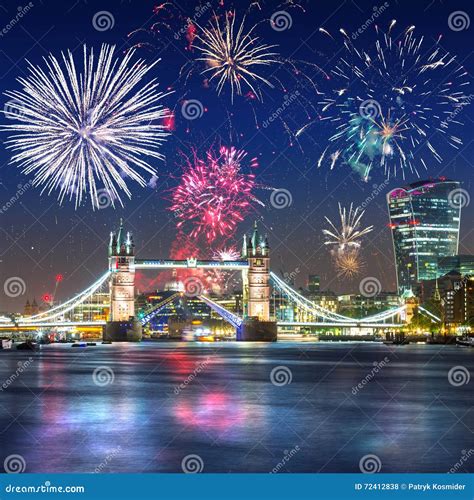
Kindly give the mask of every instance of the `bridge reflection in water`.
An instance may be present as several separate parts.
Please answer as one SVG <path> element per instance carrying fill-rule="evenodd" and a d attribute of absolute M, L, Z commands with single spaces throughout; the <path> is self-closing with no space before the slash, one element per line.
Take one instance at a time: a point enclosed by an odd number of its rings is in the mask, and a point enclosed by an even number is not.
<path fill-rule="evenodd" d="M 196 344 L 165 343 L 97 345 L 78 352 L 66 345 L 43 346 L 41 353 L 0 352 L 0 380 L 7 380 L 29 356 L 34 360 L 2 394 L 0 417 L 2 452 L 4 456 L 21 455 L 26 463 L 26 472 L 182 472 L 182 460 L 189 455 L 198 455 L 203 463 L 203 472 L 270 472 L 292 450 L 298 450 L 280 472 L 359 472 L 359 460 L 370 453 L 380 458 L 383 472 L 446 472 L 457 462 L 466 446 L 466 430 L 472 427 L 471 390 L 469 384 L 455 387 L 449 383 L 447 372 L 454 366 L 471 366 L 471 352 L 453 347 L 409 345 L 397 350 L 380 344 L 341 343 L 297 344 L 227 343 L 195 345 Z M 388 359 L 372 380 L 355 393 L 354 388 L 384 360 Z M 272 372 L 285 369 L 286 380 L 272 380 Z M 461 472 L 473 468 L 467 462 Z M 97 369 L 105 376 L 97 377 Z"/>

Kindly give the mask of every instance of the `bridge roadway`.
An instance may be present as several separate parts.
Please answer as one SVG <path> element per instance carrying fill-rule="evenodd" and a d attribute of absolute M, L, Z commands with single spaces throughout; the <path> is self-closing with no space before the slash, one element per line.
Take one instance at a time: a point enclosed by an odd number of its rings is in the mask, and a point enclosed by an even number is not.
<path fill-rule="evenodd" d="M 216 269 L 239 270 L 248 269 L 249 265 L 247 260 L 229 261 L 196 260 L 196 259 L 177 260 L 159 259 L 161 260 L 139 259 L 135 259 L 135 269 L 176 269 L 174 268 L 183 269 Z"/>
<path fill-rule="evenodd" d="M 0 325 L 0 331 L 30 331 L 42 328 L 61 328 L 86 327 L 94 327 L 105 326 L 106 321 L 91 321 L 79 322 L 57 321 L 55 322 L 40 322 L 36 323 L 20 322 L 8 325 L 4 324 Z M 373 328 L 377 329 L 392 328 L 399 328 L 405 326 L 404 324 L 388 323 L 366 323 L 353 321 L 347 323 L 325 322 L 277 322 L 277 327 L 302 327 L 306 326 L 323 327 L 356 328 Z M 240 326 L 241 320 L 237 322 L 233 319 L 237 316 L 230 314 L 233 321 L 223 316 L 223 319 L 235 326 Z"/>

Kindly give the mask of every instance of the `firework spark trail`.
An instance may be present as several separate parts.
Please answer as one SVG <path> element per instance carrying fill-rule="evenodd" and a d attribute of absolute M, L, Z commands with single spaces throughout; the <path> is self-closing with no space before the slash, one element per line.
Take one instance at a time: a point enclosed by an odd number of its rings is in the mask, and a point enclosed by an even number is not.
<path fill-rule="evenodd" d="M 155 63 L 147 66 L 141 59 L 131 63 L 133 50 L 120 60 L 114 57 L 115 47 L 104 44 L 97 56 L 92 49 L 83 48 L 83 66 L 78 68 L 71 52 L 63 53 L 59 60 L 51 54 L 45 60 L 46 70 L 29 63 L 29 76 L 17 80 L 24 88 L 20 91 L 11 91 L 4 93 L 14 101 L 20 112 L 12 116 L 18 123 L 3 126 L 2 131 L 15 132 L 6 140 L 7 148 L 14 152 L 11 162 L 20 166 L 25 174 L 33 174 L 33 185 L 42 186 L 41 193 L 57 191 L 60 204 L 65 198 L 74 199 L 77 210 L 88 193 L 94 209 L 99 207 L 101 191 L 105 190 L 110 204 L 114 207 L 117 200 L 123 206 L 119 193 L 120 189 L 131 199 L 131 193 L 124 179 L 128 177 L 142 186 L 147 185 L 142 173 L 155 174 L 155 169 L 146 162 L 146 157 L 164 159 L 159 149 L 167 133 L 158 121 L 165 119 L 167 114 L 159 103 L 164 95 L 157 91 L 158 85 L 155 79 L 143 85 L 139 85 Z"/>
<path fill-rule="evenodd" d="M 212 242 L 218 237 L 232 235 L 238 223 L 244 220 L 245 215 L 250 211 L 255 202 L 253 191 L 256 186 L 254 174 L 242 173 L 242 162 L 247 155 L 245 151 L 238 150 L 233 147 L 221 147 L 217 155 L 212 149 L 207 152 L 205 159 L 200 159 L 194 152 L 192 158 L 188 159 L 180 184 L 173 190 L 171 210 L 179 220 L 177 227 L 181 230 L 186 223 L 193 227 L 190 233 L 191 238 L 204 234 L 208 242 Z M 257 167 L 257 162 L 255 158 L 249 163 L 252 168 Z"/>
<path fill-rule="evenodd" d="M 213 255 L 213 260 L 228 261 L 234 261 L 239 260 L 240 256 L 240 254 L 235 247 L 225 247 L 214 252 Z"/>
<path fill-rule="evenodd" d="M 325 245 L 329 245 L 333 247 L 331 253 L 336 270 L 338 278 L 351 278 L 359 274 L 365 265 L 360 256 L 362 238 L 373 230 L 373 226 L 362 227 L 362 218 L 365 212 L 358 207 L 354 209 L 352 203 L 348 209 L 338 204 L 340 221 L 339 225 L 334 224 L 327 216 L 325 218 L 331 229 L 323 229 L 323 233 L 326 237 Z"/>
<path fill-rule="evenodd" d="M 274 87 L 270 81 L 257 73 L 256 69 L 262 66 L 269 66 L 279 61 L 276 59 L 277 53 L 270 50 L 277 46 L 260 43 L 258 37 L 254 35 L 255 26 L 245 32 L 245 16 L 238 28 L 235 28 L 236 19 L 235 12 L 226 12 L 225 21 L 222 26 L 216 14 L 210 22 L 209 27 L 202 27 L 197 24 L 198 28 L 193 45 L 202 55 L 197 60 L 204 62 L 208 66 L 201 74 L 211 73 L 210 81 L 217 79 L 217 91 L 219 95 L 225 84 L 229 84 L 231 88 L 231 99 L 233 100 L 235 94 L 242 95 L 242 80 L 256 96 L 262 100 L 261 91 L 255 85 L 259 82 L 264 83 L 270 87 Z"/>
<path fill-rule="evenodd" d="M 359 274 L 365 266 L 360 257 L 358 251 L 348 251 L 350 252 L 345 252 L 336 256 L 334 261 L 337 272 L 337 276 L 340 278 L 346 278 L 350 279 Z"/>
<path fill-rule="evenodd" d="M 376 40 L 373 51 L 366 51 L 357 47 L 342 29 L 344 55 L 338 60 L 331 71 L 332 88 L 319 103 L 322 121 L 332 132 L 328 140 L 329 150 L 325 149 L 318 161 L 318 165 L 328 161 L 332 170 L 339 161 L 348 164 L 366 179 L 373 168 L 382 168 L 386 177 L 395 176 L 401 171 L 404 178 L 406 169 L 419 176 L 419 167 L 426 169 L 431 157 L 438 162 L 443 161 L 437 143 L 441 138 L 457 150 L 462 142 L 460 138 L 452 134 L 450 129 L 454 125 L 461 125 L 456 116 L 469 100 L 463 89 L 470 84 L 468 72 L 456 62 L 456 58 L 443 50 L 438 39 L 432 47 L 428 47 L 423 37 L 416 38 L 414 26 L 410 26 L 397 38 L 391 33 L 396 21 L 391 21 L 388 32 L 384 33 L 376 27 Z M 320 120 L 315 120 L 302 126 L 294 135 L 299 136 L 308 131 L 310 125 Z M 334 40 L 328 31 L 320 28 L 320 32 Z"/>
<path fill-rule="evenodd" d="M 335 246 L 338 253 L 342 253 L 349 249 L 358 249 L 361 245 L 361 238 L 373 230 L 373 225 L 361 229 L 361 220 L 365 212 L 357 206 L 354 211 L 352 202 L 348 210 L 339 203 L 338 205 L 339 209 L 340 227 L 337 227 L 328 217 L 324 217 L 332 229 L 323 229 L 323 234 L 329 238 L 325 241 L 325 245 L 330 245 Z"/>

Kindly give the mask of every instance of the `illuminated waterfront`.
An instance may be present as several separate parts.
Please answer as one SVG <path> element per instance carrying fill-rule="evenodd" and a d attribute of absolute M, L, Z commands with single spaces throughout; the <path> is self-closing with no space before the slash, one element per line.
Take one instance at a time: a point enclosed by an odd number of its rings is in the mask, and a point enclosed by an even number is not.
<path fill-rule="evenodd" d="M 198 454 L 205 472 L 269 472 L 276 468 L 280 472 L 359 472 L 359 462 L 365 455 L 374 454 L 381 460 L 382 472 L 448 472 L 461 457 L 474 430 L 469 383 L 454 386 L 447 375 L 453 367 L 463 366 L 472 373 L 473 366 L 472 349 L 459 347 L 415 345 L 392 347 L 371 343 L 279 343 L 275 344 L 221 343 L 208 344 L 144 342 L 140 344 L 102 345 L 73 349 L 68 344 L 43 346 L 40 352 L 0 351 L 0 378 L 4 385 L 0 404 L 1 446 L 4 456 L 18 454 L 25 458 L 26 472 L 181 472 L 183 458 Z M 460 471 L 474 471 L 474 462 L 468 460 Z M 23 362 L 24 370 L 18 372 L 19 362 Z"/>

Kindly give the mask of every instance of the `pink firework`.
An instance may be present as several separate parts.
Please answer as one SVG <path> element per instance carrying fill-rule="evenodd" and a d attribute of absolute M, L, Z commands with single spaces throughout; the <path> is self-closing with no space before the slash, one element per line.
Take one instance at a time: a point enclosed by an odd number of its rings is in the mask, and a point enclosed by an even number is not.
<path fill-rule="evenodd" d="M 242 172 L 242 163 L 248 154 L 244 151 L 233 148 L 221 147 L 217 155 L 211 148 L 207 153 L 205 159 L 198 158 L 195 152 L 192 158 L 188 158 L 186 167 L 180 183 L 173 191 L 171 209 L 179 221 L 177 227 L 181 229 L 186 225 L 191 226 L 190 237 L 197 237 L 203 233 L 208 242 L 213 242 L 216 238 L 231 236 L 235 231 L 237 224 L 241 222 L 257 200 L 252 193 L 255 188 L 255 174 Z M 259 165 L 254 157 L 250 162 L 250 167 L 254 168 Z"/>

